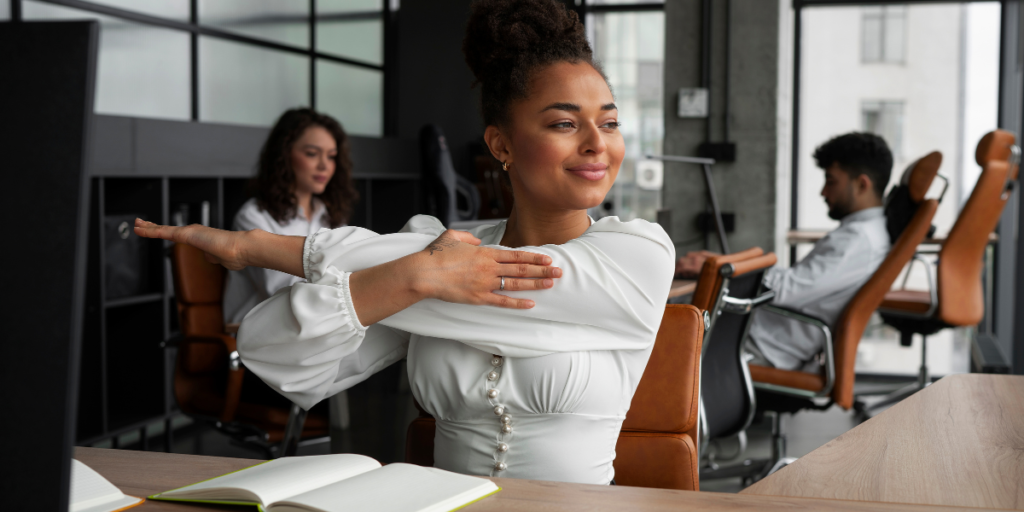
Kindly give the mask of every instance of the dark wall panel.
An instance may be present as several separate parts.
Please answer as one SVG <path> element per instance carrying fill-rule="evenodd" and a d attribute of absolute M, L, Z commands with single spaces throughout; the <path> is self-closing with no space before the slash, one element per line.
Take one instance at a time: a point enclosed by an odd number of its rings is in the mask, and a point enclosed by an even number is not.
<path fill-rule="evenodd" d="M 399 20 L 399 54 L 398 137 L 417 140 L 421 126 L 428 123 L 438 124 L 445 133 L 456 169 L 465 176 L 475 179 L 470 173 L 471 145 L 482 139 L 484 127 L 479 112 L 479 88 L 470 88 L 474 78 L 465 62 L 461 48 L 469 12 L 470 0 L 403 0 Z"/>

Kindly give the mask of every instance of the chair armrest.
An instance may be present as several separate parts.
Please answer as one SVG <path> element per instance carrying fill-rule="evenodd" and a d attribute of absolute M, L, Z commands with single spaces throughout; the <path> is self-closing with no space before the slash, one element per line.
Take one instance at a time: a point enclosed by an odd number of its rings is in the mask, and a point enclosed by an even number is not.
<path fill-rule="evenodd" d="M 819 329 L 825 337 L 824 349 L 825 359 L 825 382 L 822 388 L 816 392 L 796 387 L 754 381 L 754 387 L 782 394 L 809 398 L 830 396 L 834 386 L 835 380 L 835 364 L 831 330 L 827 323 L 821 319 L 796 310 L 772 304 L 763 306 L 764 311 L 779 315 L 797 321 L 811 325 Z"/>
<path fill-rule="evenodd" d="M 750 313 L 752 309 L 768 304 L 775 298 L 776 294 L 773 290 L 768 290 L 759 296 L 752 299 L 739 299 L 726 295 L 722 297 L 723 304 L 722 309 L 725 312 L 744 315 Z"/>

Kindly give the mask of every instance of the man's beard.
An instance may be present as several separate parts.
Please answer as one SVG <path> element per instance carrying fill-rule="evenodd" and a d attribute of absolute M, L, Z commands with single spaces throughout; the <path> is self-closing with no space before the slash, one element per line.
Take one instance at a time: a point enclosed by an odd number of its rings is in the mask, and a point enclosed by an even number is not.
<path fill-rule="evenodd" d="M 840 220 L 849 214 L 849 208 L 845 205 L 840 205 L 838 204 L 834 206 L 830 206 L 828 213 L 829 218 L 836 220 Z"/>

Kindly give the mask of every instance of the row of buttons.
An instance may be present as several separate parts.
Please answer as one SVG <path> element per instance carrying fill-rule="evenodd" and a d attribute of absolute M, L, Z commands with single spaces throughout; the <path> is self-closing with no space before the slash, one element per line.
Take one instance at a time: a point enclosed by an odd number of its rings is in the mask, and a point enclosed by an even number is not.
<path fill-rule="evenodd" d="M 513 430 L 512 425 L 512 418 L 506 411 L 505 406 L 497 402 L 499 394 L 499 390 L 492 386 L 486 393 L 489 400 L 493 406 L 493 412 L 499 418 L 500 430 L 499 440 L 497 447 L 496 461 L 494 465 L 494 470 L 500 472 L 507 469 L 507 463 L 503 460 L 504 456 L 509 450 L 509 446 L 505 441 L 504 437 L 512 434 Z M 486 376 L 488 383 L 493 386 L 500 376 L 501 368 L 503 364 L 503 357 L 498 355 L 493 355 L 491 361 L 492 370 Z"/>

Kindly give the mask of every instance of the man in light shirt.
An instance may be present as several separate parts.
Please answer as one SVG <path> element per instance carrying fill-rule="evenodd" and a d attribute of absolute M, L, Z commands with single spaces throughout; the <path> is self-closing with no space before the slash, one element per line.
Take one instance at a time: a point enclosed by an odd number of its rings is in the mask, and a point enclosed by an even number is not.
<path fill-rule="evenodd" d="M 828 217 L 840 221 L 840 226 L 817 242 L 811 252 L 791 268 L 774 267 L 767 270 L 763 279 L 763 284 L 777 294 L 772 304 L 804 312 L 833 326 L 847 304 L 883 261 L 891 247 L 882 205 L 884 190 L 889 180 L 893 163 L 892 155 L 884 139 L 872 134 L 855 132 L 833 138 L 816 149 L 813 155 L 818 166 L 824 170 L 826 179 L 821 194 L 829 208 Z M 750 363 L 790 370 L 817 371 L 815 357 L 823 348 L 824 338 L 818 328 L 758 309 L 754 314 L 745 348 L 753 357 Z M 710 252 L 688 253 L 677 261 L 677 273 L 697 272 Z"/>

